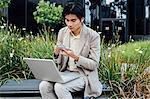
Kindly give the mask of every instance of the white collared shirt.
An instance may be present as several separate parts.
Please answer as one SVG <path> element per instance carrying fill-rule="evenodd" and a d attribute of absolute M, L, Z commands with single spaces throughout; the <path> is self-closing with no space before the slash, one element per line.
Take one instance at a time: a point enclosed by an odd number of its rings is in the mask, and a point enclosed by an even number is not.
<path fill-rule="evenodd" d="M 76 36 L 72 33 L 70 33 L 70 49 L 76 54 L 77 54 L 79 45 L 80 43 L 80 34 Z M 75 63 L 73 58 L 69 57 L 69 63 L 68 61 L 69 68 L 67 68 L 71 71 L 76 71 L 77 67 Z"/>

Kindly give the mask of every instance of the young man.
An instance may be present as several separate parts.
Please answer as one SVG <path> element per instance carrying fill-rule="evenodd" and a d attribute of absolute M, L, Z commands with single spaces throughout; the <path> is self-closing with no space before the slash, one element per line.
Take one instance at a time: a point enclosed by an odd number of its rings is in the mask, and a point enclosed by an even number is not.
<path fill-rule="evenodd" d="M 76 72 L 80 74 L 79 78 L 69 82 L 65 83 L 53 83 L 45 81 L 42 81 L 39 86 L 40 92 L 42 96 L 42 99 L 53 99 L 54 95 L 56 94 L 57 98 L 60 99 L 73 99 L 71 93 L 72 92 L 74 92 L 84 90 L 84 95 L 85 99 L 90 99 L 90 97 L 97 97 L 101 95 L 102 91 L 102 86 L 98 78 L 98 73 L 97 68 L 99 67 L 100 51 L 100 37 L 98 33 L 91 29 L 85 26 L 84 22 L 83 24 L 84 18 L 84 9 L 81 4 L 77 3 L 69 3 L 64 7 L 63 14 L 64 19 L 65 17 L 65 22 L 67 26 L 61 29 L 58 34 L 57 45 L 55 49 L 54 50 L 54 57 L 60 71 L 67 71 Z M 65 48 L 59 47 L 61 46 L 65 46 Z M 52 89 L 53 90 L 55 91 L 53 93 Z"/>

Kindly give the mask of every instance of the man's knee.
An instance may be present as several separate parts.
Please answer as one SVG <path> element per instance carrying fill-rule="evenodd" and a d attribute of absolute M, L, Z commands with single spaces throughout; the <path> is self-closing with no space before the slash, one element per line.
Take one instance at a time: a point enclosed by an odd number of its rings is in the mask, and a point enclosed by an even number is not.
<path fill-rule="evenodd" d="M 42 94 L 44 92 L 48 93 L 52 91 L 53 89 L 53 83 L 51 83 L 47 81 L 41 81 L 41 83 L 39 85 L 39 89 Z"/>
<path fill-rule="evenodd" d="M 55 83 L 54 88 L 54 90 L 56 94 L 59 93 L 60 93 L 65 90 L 65 86 L 64 86 L 60 83 Z"/>

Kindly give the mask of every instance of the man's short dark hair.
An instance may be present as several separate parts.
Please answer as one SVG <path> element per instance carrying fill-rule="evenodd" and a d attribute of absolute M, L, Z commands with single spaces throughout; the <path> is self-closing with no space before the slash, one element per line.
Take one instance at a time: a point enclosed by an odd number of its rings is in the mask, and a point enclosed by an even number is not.
<path fill-rule="evenodd" d="M 66 17 L 64 16 L 71 14 L 75 14 L 80 20 L 83 16 L 84 17 L 85 14 L 83 13 L 85 13 L 84 8 L 82 4 L 78 2 L 68 2 L 65 6 L 62 14 L 63 14 L 64 19 Z"/>

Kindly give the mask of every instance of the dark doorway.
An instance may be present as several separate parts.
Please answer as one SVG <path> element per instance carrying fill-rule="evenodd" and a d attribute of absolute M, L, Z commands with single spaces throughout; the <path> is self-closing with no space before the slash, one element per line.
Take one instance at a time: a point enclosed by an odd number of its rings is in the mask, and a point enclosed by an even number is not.
<path fill-rule="evenodd" d="M 8 11 L 8 15 L 9 23 L 14 25 L 21 29 L 24 28 L 26 28 L 26 31 L 29 31 L 27 32 L 32 31 L 34 33 L 38 32 L 38 26 L 35 20 L 34 21 L 33 11 L 37 10 L 36 9 L 37 4 L 35 4 L 35 3 L 28 0 L 11 0 L 11 4 L 9 6 Z"/>

